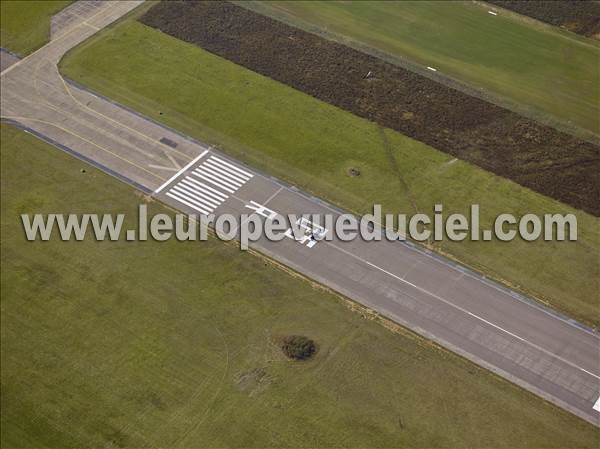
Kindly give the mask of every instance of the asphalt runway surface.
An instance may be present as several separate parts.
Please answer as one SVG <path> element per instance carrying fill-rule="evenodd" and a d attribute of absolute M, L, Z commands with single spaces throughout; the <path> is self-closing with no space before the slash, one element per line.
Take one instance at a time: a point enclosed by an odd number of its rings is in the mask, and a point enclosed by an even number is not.
<path fill-rule="evenodd" d="M 19 58 L 15 55 L 1 48 L 0 49 L 0 71 L 3 71 L 11 65 L 19 61 Z"/>
<path fill-rule="evenodd" d="M 386 241 L 376 242 L 300 239 L 291 236 L 275 243 L 261 237 L 251 247 L 396 322 L 428 338 L 600 427 L 600 334 L 588 328 L 459 266 L 407 243 Z M 198 214 L 256 214 L 263 220 L 270 220 L 276 215 L 342 213 L 328 204 L 230 158 L 192 139 L 64 80 L 58 72 L 57 63 L 67 51 L 139 5 L 139 1 L 91 2 L 61 22 L 65 25 L 53 33 L 51 42 L 36 52 L 4 69 L 1 76 L 1 119 L 17 124 L 37 136 L 123 180 L 181 211 Z M 309 229 L 317 226 L 306 221 Z"/>

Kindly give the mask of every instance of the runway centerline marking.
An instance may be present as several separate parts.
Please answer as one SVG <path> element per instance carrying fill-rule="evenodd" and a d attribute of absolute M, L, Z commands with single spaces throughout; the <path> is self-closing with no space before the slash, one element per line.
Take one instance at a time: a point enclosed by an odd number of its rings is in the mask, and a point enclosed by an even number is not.
<path fill-rule="evenodd" d="M 511 336 L 516 339 L 525 343 L 550 356 L 562 362 L 595 378 L 600 380 L 599 376 L 543 348 L 534 343 L 527 340 L 520 336 L 497 325 L 474 313 L 443 298 L 436 294 L 414 284 L 376 265 L 352 253 L 332 244 L 329 242 L 325 242 L 330 246 L 376 269 L 436 299 L 482 322 Z"/>
<path fill-rule="evenodd" d="M 284 189 L 281 185 L 270 197 L 265 200 L 263 204 L 260 204 L 255 201 L 251 200 L 247 202 L 237 199 L 244 203 L 244 207 L 252 210 L 259 215 L 272 220 L 276 216 L 282 215 L 266 207 L 267 204 L 273 199 Z M 237 234 L 237 230 L 243 226 L 247 222 L 252 214 L 250 214 L 247 218 L 241 222 L 239 227 L 235 231 Z"/>
<path fill-rule="evenodd" d="M 468 272 L 459 269 L 451 263 L 444 261 L 433 255 L 425 252 L 418 248 L 404 244 L 405 247 L 443 266 L 458 272 L 462 272 L 465 276 L 482 283 L 488 287 L 492 288 L 506 296 L 511 300 L 515 300 L 522 304 L 524 304 L 556 319 L 580 331 L 595 337 L 600 342 L 600 333 L 583 328 L 569 320 L 556 315 L 553 311 L 547 310 L 539 304 L 528 301 L 513 295 L 498 285 L 493 281 L 489 281 L 484 277 L 474 272 L 467 268 Z M 298 196 L 307 201 L 312 201 L 301 193 L 286 186 L 283 186 L 284 189 L 291 194 Z M 340 214 L 341 212 L 326 202 L 321 202 L 320 205 L 335 214 Z M 257 171 L 257 175 L 267 181 L 274 182 L 272 179 Z M 385 232 L 385 228 L 381 223 L 375 222 L 381 232 Z M 401 244 L 406 242 L 399 241 Z"/>

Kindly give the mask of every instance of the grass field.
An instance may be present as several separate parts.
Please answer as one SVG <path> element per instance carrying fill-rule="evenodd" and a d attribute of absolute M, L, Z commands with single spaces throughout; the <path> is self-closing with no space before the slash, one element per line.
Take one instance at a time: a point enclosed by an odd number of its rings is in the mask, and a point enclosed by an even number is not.
<path fill-rule="evenodd" d="M 1 334 L 1 444 L 3 448 L 74 447 L 494 447 L 596 447 L 600 430 L 467 362 L 406 332 L 395 333 L 343 305 L 343 301 L 234 246 L 213 240 L 206 242 L 67 242 L 26 242 L 19 218 L 20 213 L 126 213 L 126 228 L 132 226 L 141 196 L 130 187 L 8 125 L 1 124 L 2 231 Z M 316 340 L 319 348 L 315 358 L 306 362 L 287 362 L 272 343 L 274 335 L 303 334 Z M 151 213 L 166 212 L 161 205 L 150 203 Z"/>
<path fill-rule="evenodd" d="M 563 133 L 512 112 L 381 59 L 339 43 L 289 25 L 229 2 L 160 2 L 138 19 L 142 23 L 175 38 L 198 46 L 202 49 L 334 106 L 410 137 L 454 157 L 517 183 L 536 192 L 600 218 L 600 177 L 600 146 Z M 367 72 L 376 75 L 366 79 Z"/>
<path fill-rule="evenodd" d="M 504 15 L 492 16 L 486 12 L 490 8 L 469 2 L 403 1 L 334 2 L 328 1 L 270 1 L 239 4 L 276 17 L 285 17 L 294 22 L 324 29 L 329 32 L 382 51 L 394 57 L 405 58 L 426 66 L 433 66 L 443 73 L 516 103 L 524 103 L 542 112 L 600 134 L 600 46 L 561 32 L 535 26 Z"/>
<path fill-rule="evenodd" d="M 1 0 L 0 5 L 0 45 L 4 48 L 24 56 L 39 48 L 50 39 L 50 17 L 58 12 L 74 0 Z"/>
<path fill-rule="evenodd" d="M 115 26 L 74 50 L 62 63 L 62 73 L 118 101 L 199 139 L 219 144 L 229 153 L 357 213 L 368 212 L 374 203 L 381 203 L 388 212 L 412 214 L 414 202 L 421 211 L 432 212 L 434 203 L 443 203 L 446 212 L 467 213 L 470 203 L 481 204 L 483 226 L 489 226 L 499 213 L 575 213 L 578 218 L 579 238 L 578 242 L 481 242 L 445 243 L 435 246 L 437 250 L 525 291 L 580 320 L 600 326 L 600 312 L 597 295 L 599 268 L 597 255 L 600 248 L 598 220 L 460 161 L 453 161 L 446 155 L 395 132 L 381 129 L 373 124 L 206 52 L 196 46 L 184 43 L 131 20 Z M 361 173 L 359 177 L 347 176 L 349 167 L 358 167 Z"/>

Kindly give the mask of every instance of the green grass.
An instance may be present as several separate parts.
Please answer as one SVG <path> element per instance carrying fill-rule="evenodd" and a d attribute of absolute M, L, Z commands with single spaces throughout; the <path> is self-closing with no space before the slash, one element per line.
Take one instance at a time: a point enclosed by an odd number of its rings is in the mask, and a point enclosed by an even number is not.
<path fill-rule="evenodd" d="M 539 27 L 515 18 L 513 14 L 491 15 L 487 13 L 488 7 L 468 2 L 416 1 L 353 1 L 343 2 L 321 1 L 270 1 L 243 5 L 275 17 L 282 16 L 302 26 L 317 27 L 347 40 L 371 47 L 397 58 L 406 58 L 426 66 L 433 66 L 443 73 L 500 97 L 532 107 L 536 110 L 596 133 L 600 133 L 600 46 L 548 27 Z"/>
<path fill-rule="evenodd" d="M 595 447 L 600 434 L 596 428 L 474 365 L 407 332 L 395 333 L 345 306 L 342 300 L 286 273 L 262 259 L 214 239 L 207 242 L 97 242 L 89 238 L 82 242 L 25 242 L 20 213 L 126 213 L 126 228 L 133 227 L 138 203 L 144 200 L 132 188 L 8 125 L 1 124 L 2 217 L 1 348 L 1 444 L 3 448 L 138 447 L 508 447 Z M 276 335 L 303 334 L 317 341 L 319 350 L 308 362 L 289 362 L 271 342 Z M 149 203 L 150 213 L 170 212 L 157 203 Z"/>
<path fill-rule="evenodd" d="M 50 38 L 50 18 L 74 0 L 1 0 L 0 5 L 0 46 L 23 56 L 28 54 L 45 44 Z"/>
<path fill-rule="evenodd" d="M 116 100 L 201 140 L 220 144 L 228 153 L 357 213 L 369 212 L 374 203 L 381 203 L 387 212 L 411 214 L 413 210 L 407 193 L 391 166 L 383 142 L 383 132 L 405 180 L 422 211 L 432 213 L 434 203 L 442 203 L 447 213 L 467 213 L 470 203 L 481 204 L 482 226 L 490 226 L 499 213 L 575 213 L 578 218 L 579 238 L 578 242 L 470 242 L 437 244 L 435 249 L 522 290 L 583 321 L 600 326 L 600 311 L 597 294 L 599 271 L 600 232 L 597 219 L 460 161 L 451 162 L 450 157 L 427 146 L 390 130 L 383 131 L 373 124 L 213 55 L 193 45 L 184 43 L 130 19 L 111 28 L 76 49 L 62 61 L 61 70 L 70 77 Z M 360 167 L 360 177 L 350 177 L 345 173 L 349 167 Z"/>

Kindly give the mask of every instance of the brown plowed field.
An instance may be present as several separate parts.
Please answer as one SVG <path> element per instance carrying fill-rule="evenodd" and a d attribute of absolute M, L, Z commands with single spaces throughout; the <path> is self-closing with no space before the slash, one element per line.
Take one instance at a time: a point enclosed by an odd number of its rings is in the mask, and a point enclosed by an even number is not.
<path fill-rule="evenodd" d="M 522 0 L 488 0 L 488 2 L 509 10 L 534 18 L 538 20 L 552 25 L 565 27 L 571 31 L 589 37 L 600 38 L 600 4 L 589 0 L 554 1 Z"/>
<path fill-rule="evenodd" d="M 209 51 L 254 71 L 286 84 L 324 101 L 395 130 L 548 196 L 600 216 L 600 147 L 522 117 L 512 112 L 447 87 L 429 79 L 345 46 L 314 35 L 226 2 L 181 2 L 169 1 L 156 4 L 140 20 L 144 23 L 182 40 L 196 44 Z"/>

